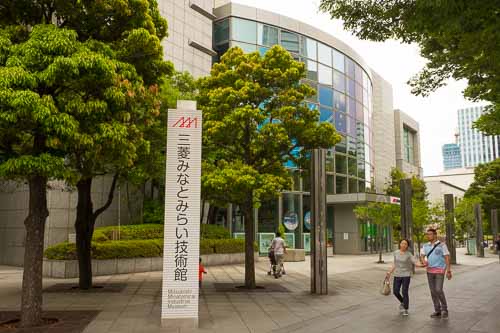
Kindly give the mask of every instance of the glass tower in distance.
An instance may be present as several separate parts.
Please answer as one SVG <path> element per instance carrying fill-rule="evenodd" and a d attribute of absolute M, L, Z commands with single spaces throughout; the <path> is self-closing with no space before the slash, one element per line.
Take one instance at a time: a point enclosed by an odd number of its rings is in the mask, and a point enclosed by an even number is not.
<path fill-rule="evenodd" d="M 474 167 L 480 164 L 489 162 L 500 157 L 500 136 L 487 136 L 473 128 L 473 124 L 481 115 L 484 109 L 484 106 L 476 106 L 458 110 L 459 140 L 459 145 L 461 150 L 462 166 L 465 167 Z"/>
<path fill-rule="evenodd" d="M 461 151 L 459 145 L 455 143 L 448 143 L 450 144 L 445 144 L 442 146 L 442 150 L 444 170 L 448 170 L 452 169 L 461 168 L 462 166 L 462 162 Z"/>

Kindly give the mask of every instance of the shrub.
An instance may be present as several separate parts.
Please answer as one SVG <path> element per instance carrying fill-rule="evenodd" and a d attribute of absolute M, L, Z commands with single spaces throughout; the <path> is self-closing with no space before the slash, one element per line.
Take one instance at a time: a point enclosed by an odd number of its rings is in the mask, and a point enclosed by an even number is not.
<path fill-rule="evenodd" d="M 200 227 L 200 235 L 201 239 L 231 239 L 231 235 L 229 231 L 225 228 L 221 226 L 210 224 L 202 224 Z"/>
<path fill-rule="evenodd" d="M 107 259 L 126 258 L 149 257 L 158 257 L 163 255 L 163 239 L 154 239 L 152 240 L 130 240 L 110 241 L 98 243 L 92 243 L 92 247 L 91 251 L 93 259 Z M 50 247 L 45 250 L 44 254 L 47 259 L 60 260 L 73 260 L 77 259 L 76 248 L 75 244 L 65 242 Z"/>
<path fill-rule="evenodd" d="M 164 222 L 164 203 L 161 202 L 157 200 L 144 200 L 144 208 L 143 219 L 144 223 L 149 224 L 163 224 Z"/>
<path fill-rule="evenodd" d="M 158 239 L 163 238 L 163 232 L 164 224 L 138 224 L 136 225 L 126 225 L 120 227 L 120 240 L 137 240 Z M 101 227 L 95 229 L 93 237 L 93 241 L 97 242 L 101 242 L 105 241 L 112 240 L 113 232 L 118 232 L 118 226 L 110 226 L 106 227 Z"/>
<path fill-rule="evenodd" d="M 218 254 L 233 253 L 241 253 L 245 252 L 245 239 L 202 239 L 200 242 L 200 254 L 209 254 L 214 253 Z M 257 251 L 258 249 L 257 243 L 254 243 L 254 250 Z"/>
<path fill-rule="evenodd" d="M 214 252 L 214 245 L 212 240 L 207 240 L 203 239 L 201 240 L 200 241 L 200 255 L 211 254 L 215 253 Z"/>

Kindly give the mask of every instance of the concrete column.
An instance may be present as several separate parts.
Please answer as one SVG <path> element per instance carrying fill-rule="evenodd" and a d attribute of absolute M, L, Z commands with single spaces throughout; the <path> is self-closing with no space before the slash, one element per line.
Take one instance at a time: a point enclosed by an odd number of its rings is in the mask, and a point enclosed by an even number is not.
<path fill-rule="evenodd" d="M 326 211 L 326 174 L 325 172 L 326 150 L 322 149 L 313 149 L 311 159 L 311 293 L 323 295 L 328 294 L 327 277 L 327 238 Z"/>
<path fill-rule="evenodd" d="M 494 242 L 497 238 L 499 228 L 498 213 L 497 209 L 492 209 L 491 212 L 491 223 Z"/>
<path fill-rule="evenodd" d="M 457 264 L 456 255 L 455 237 L 454 216 L 454 201 L 453 194 L 445 194 L 444 197 L 445 214 L 446 228 L 446 241 L 450 254 L 450 258 L 451 264 Z"/>
<path fill-rule="evenodd" d="M 401 234 L 402 238 L 409 240 L 410 244 L 409 250 L 414 254 L 412 235 L 412 190 L 411 179 L 402 179 L 400 182 L 400 198 L 401 220 Z"/>
<path fill-rule="evenodd" d="M 481 205 L 478 203 L 474 205 L 474 214 L 476 222 L 476 243 L 477 257 L 484 257 L 483 236 L 482 220 L 481 211 Z"/>

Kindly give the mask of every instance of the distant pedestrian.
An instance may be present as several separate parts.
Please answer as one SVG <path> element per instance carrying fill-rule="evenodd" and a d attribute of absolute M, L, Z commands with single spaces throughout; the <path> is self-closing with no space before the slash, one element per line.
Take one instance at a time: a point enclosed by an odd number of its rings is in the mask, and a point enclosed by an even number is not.
<path fill-rule="evenodd" d="M 448 318 L 448 308 L 446 298 L 443 289 L 445 274 L 449 281 L 452 277 L 449 251 L 445 243 L 440 242 L 437 238 L 437 231 L 431 228 L 427 230 L 427 237 L 430 242 L 424 245 L 421 251 L 421 260 L 427 268 L 427 272 L 428 282 L 435 311 L 431 314 L 431 318 Z"/>
<path fill-rule="evenodd" d="M 390 279 L 391 275 L 394 274 L 393 289 L 393 293 L 400 303 L 399 310 L 403 316 L 408 316 L 409 304 L 409 289 L 412 271 L 414 265 L 419 265 L 419 263 L 408 249 L 409 247 L 409 241 L 406 239 L 402 239 L 399 243 L 399 249 L 394 252 L 394 262 L 391 268 L 387 273 L 387 278 Z M 401 293 L 401 288 L 402 290 L 402 296 Z"/>
<path fill-rule="evenodd" d="M 203 259 L 199 258 L 199 286 L 200 290 L 202 288 L 203 274 L 207 274 L 207 270 L 206 272 L 204 265 L 202 264 L 202 260 Z"/>
<path fill-rule="evenodd" d="M 500 234 L 499 236 L 498 234 L 497 239 L 495 242 L 497 252 L 500 256 Z"/>
<path fill-rule="evenodd" d="M 283 259 L 284 255 L 286 252 L 286 247 L 284 239 L 281 237 L 281 233 L 279 232 L 278 232 L 275 237 L 272 241 L 271 245 L 271 249 L 274 253 L 275 261 L 275 269 L 273 269 L 274 275 L 276 279 L 280 277 L 281 277 L 283 263 Z"/>

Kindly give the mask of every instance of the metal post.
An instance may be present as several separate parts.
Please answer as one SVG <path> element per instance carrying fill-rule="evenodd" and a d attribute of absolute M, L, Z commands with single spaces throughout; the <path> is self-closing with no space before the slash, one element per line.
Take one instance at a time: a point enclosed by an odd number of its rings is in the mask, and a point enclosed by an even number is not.
<path fill-rule="evenodd" d="M 481 205 L 478 203 L 474 205 L 474 214 L 476 222 L 476 243 L 477 257 L 484 257 L 483 236 L 482 220 L 481 213 Z"/>
<path fill-rule="evenodd" d="M 496 241 L 498 235 L 499 223 L 498 218 L 497 209 L 491 209 L 491 224 L 493 236 L 493 240 L 495 243 L 495 239 Z"/>
<path fill-rule="evenodd" d="M 445 194 L 444 197 L 445 214 L 446 228 L 446 241 L 450 254 L 450 258 L 451 264 L 457 264 L 456 255 L 455 235 L 454 218 L 454 199 L 453 194 Z"/>
<path fill-rule="evenodd" d="M 409 247 L 412 254 L 414 253 L 412 235 L 412 188 L 411 179 L 401 179 L 400 182 L 400 197 L 401 219 L 401 236 L 406 239 L 410 242 Z"/>
<path fill-rule="evenodd" d="M 323 149 L 313 149 L 311 159 L 311 293 L 321 295 L 328 294 L 327 277 L 327 242 L 326 238 L 327 234 L 326 225 L 326 175 L 325 171 L 326 151 Z"/>

